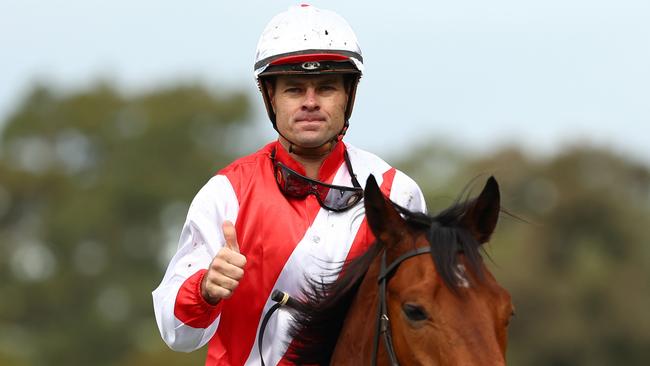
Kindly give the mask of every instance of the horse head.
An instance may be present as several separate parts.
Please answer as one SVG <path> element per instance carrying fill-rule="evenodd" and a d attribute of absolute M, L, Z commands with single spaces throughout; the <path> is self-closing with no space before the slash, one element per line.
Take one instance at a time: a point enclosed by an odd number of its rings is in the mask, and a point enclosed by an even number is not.
<path fill-rule="evenodd" d="M 480 249 L 490 238 L 496 226 L 500 210 L 500 197 L 497 181 L 491 177 L 477 198 L 457 203 L 434 216 L 410 211 L 394 204 L 381 193 L 373 176 L 365 183 L 364 200 L 367 223 L 377 240 L 364 255 L 348 263 L 337 280 L 331 283 L 313 282 L 297 315 L 292 334 L 296 341 L 289 349 L 290 358 L 298 364 L 341 365 L 423 365 L 486 366 L 505 365 L 508 323 L 513 311 L 510 294 L 499 285 L 483 262 Z"/>
<path fill-rule="evenodd" d="M 385 299 L 392 346 L 381 340 L 377 350 L 377 363 L 392 363 L 390 353 L 394 351 L 394 358 L 402 365 L 505 365 L 508 322 L 513 311 L 510 296 L 497 282 L 482 261 L 479 248 L 488 241 L 496 226 L 500 209 L 500 197 L 497 181 L 491 177 L 477 198 L 454 206 L 433 217 L 409 212 L 396 206 L 383 196 L 374 178 L 369 177 L 364 194 L 367 221 L 376 238 L 384 245 L 386 286 Z M 368 314 L 375 314 L 373 306 L 368 310 L 366 302 L 357 312 L 352 304 L 338 344 L 346 344 L 345 336 L 353 336 L 354 313 L 367 319 L 359 325 L 366 328 L 377 320 L 368 322 Z M 369 270 L 360 288 L 358 296 L 363 296 L 363 290 L 368 287 L 373 294 L 371 302 L 376 304 L 382 300 L 371 287 L 378 287 L 376 273 L 382 274 L 381 264 L 374 263 Z M 337 347 L 331 364 L 338 364 Z M 366 354 L 364 364 L 374 356 Z M 381 332 L 381 326 L 376 326 L 374 332 Z M 416 255 L 425 253 L 432 255 Z"/>

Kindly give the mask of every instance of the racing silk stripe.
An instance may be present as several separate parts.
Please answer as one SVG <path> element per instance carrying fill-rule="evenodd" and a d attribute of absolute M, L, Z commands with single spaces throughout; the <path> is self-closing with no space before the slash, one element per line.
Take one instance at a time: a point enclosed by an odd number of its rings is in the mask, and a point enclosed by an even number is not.
<path fill-rule="evenodd" d="M 215 337 L 211 340 L 206 365 L 243 365 L 255 345 L 259 321 L 263 315 L 263 311 L 277 279 L 294 249 L 303 238 L 321 209 L 317 199 L 311 195 L 303 199 L 287 199 L 276 186 L 272 161 L 269 157 L 272 149 L 276 148 L 276 158 L 298 170 L 302 168 L 293 161 L 279 144 L 270 144 L 260 153 L 253 155 L 252 159 L 237 162 L 219 173 L 226 176 L 233 186 L 240 204 L 238 217 L 235 225 L 241 252 L 247 259 L 245 274 L 231 298 L 223 301 L 222 315 Z M 321 180 L 331 182 L 335 172 L 342 166 L 342 158 L 343 144 L 339 144 L 338 155 L 334 151 L 324 163 L 319 175 Z M 220 352 L 225 348 L 228 353 Z"/>
<path fill-rule="evenodd" d="M 363 221 L 348 255 L 346 259 L 346 263 L 364 253 L 375 239 L 374 235 L 368 226 L 365 215 L 364 216 Z M 380 189 L 386 197 L 390 197 L 392 186 L 396 171 L 396 168 L 392 168 L 383 174 L 383 177 Z"/>
<path fill-rule="evenodd" d="M 364 216 L 364 209 L 362 204 L 358 204 L 350 209 L 339 213 L 331 212 L 325 209 L 321 209 L 304 237 L 292 253 L 276 283 L 275 288 L 284 291 L 297 298 L 302 297 L 302 290 L 306 287 L 305 278 L 330 281 L 338 274 L 348 254 L 354 238 L 359 229 Z M 288 338 L 288 329 L 291 319 L 290 313 L 281 308 L 268 322 L 264 334 L 263 356 L 266 364 L 275 365 L 286 352 L 286 345 L 292 340 Z M 351 177 L 346 167 L 341 165 L 332 184 L 351 186 Z M 247 361 L 246 365 L 260 365 L 260 360 L 258 339 Z M 275 302 L 267 298 L 265 313 Z"/>
<path fill-rule="evenodd" d="M 362 211 L 357 213 L 357 215 L 360 213 L 363 217 L 354 237 L 353 243 L 344 249 L 348 254 L 342 253 L 341 258 L 345 258 L 344 262 L 339 261 L 338 264 L 342 263 L 345 264 L 359 255 L 363 254 L 374 241 L 375 237 L 368 227 L 363 209 Z M 396 170 L 392 167 L 382 175 L 381 191 L 389 198 Z M 287 366 L 293 365 L 286 358 L 286 349 L 284 354 L 278 365 Z M 340 269 L 345 271 L 338 266 L 331 269 L 335 271 Z M 265 360 L 270 357 L 265 356 Z M 284 322 L 285 325 L 288 322 Z"/>

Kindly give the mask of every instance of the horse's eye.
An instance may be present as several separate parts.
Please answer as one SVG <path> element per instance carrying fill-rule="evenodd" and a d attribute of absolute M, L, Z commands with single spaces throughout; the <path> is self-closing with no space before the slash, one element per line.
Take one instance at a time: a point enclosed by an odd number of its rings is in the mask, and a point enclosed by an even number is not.
<path fill-rule="evenodd" d="M 402 309 L 407 318 L 411 321 L 422 321 L 428 319 L 429 315 L 421 306 L 413 304 L 408 304 L 408 303 L 403 305 Z"/>

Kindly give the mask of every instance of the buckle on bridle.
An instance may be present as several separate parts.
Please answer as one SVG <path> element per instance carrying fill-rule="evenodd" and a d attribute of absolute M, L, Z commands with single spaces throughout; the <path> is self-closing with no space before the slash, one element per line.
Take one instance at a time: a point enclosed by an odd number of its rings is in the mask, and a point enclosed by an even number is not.
<path fill-rule="evenodd" d="M 383 333 L 389 331 L 390 325 L 390 321 L 387 315 L 388 314 L 382 314 L 381 318 L 380 319 L 380 332 Z"/>

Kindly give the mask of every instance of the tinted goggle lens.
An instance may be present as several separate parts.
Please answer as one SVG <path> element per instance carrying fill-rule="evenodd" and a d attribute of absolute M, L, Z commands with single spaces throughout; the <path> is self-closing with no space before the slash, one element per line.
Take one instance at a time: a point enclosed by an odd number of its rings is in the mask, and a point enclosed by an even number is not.
<path fill-rule="evenodd" d="M 363 196 L 363 190 L 359 187 L 346 187 L 326 184 L 303 176 L 280 163 L 276 161 L 275 166 L 276 181 L 282 192 L 289 197 L 298 198 L 303 198 L 310 194 L 315 195 L 321 206 L 329 210 L 338 212 L 347 210 L 359 202 Z"/>

